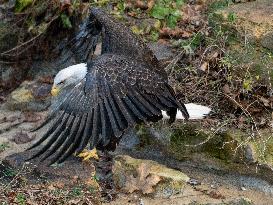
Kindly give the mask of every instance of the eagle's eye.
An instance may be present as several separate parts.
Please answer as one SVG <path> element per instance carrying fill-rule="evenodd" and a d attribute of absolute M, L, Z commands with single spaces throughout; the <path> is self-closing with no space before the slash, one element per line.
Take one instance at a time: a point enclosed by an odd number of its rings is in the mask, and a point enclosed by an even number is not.
<path fill-rule="evenodd" d="M 65 82 L 65 80 L 64 80 L 60 82 L 59 81 L 58 85 L 63 85 Z"/>

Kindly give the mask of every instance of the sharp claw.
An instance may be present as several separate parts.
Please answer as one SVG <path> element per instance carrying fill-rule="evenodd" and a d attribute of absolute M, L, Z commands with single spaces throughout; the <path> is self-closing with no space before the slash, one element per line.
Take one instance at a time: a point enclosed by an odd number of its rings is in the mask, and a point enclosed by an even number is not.
<path fill-rule="evenodd" d="M 83 161 L 89 160 L 91 158 L 95 158 L 93 159 L 99 160 L 99 159 L 96 148 L 94 148 L 94 149 L 90 151 L 88 150 L 84 150 L 77 156 L 83 158 Z"/>

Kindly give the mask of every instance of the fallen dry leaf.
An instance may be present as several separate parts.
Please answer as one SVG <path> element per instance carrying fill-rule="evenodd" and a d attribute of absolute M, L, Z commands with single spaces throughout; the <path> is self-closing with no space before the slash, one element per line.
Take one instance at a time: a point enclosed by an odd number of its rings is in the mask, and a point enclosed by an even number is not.
<path fill-rule="evenodd" d="M 216 191 L 212 190 L 214 191 L 210 191 L 208 194 L 211 198 L 216 199 L 225 199 L 225 195 L 224 197 L 220 192 Z"/>
<path fill-rule="evenodd" d="M 129 176 L 126 181 L 124 190 L 132 194 L 135 191 L 142 191 L 143 194 L 148 194 L 153 192 L 154 190 L 154 188 L 153 187 L 159 183 L 161 179 L 160 177 L 149 173 L 150 171 L 150 166 L 144 163 L 141 163 L 138 168 L 137 171 L 137 176 L 135 177 L 132 175 Z"/>
<path fill-rule="evenodd" d="M 53 191 L 57 189 L 51 184 L 46 188 L 51 191 Z"/>
<path fill-rule="evenodd" d="M 270 100 L 266 99 L 265 97 L 259 96 L 260 101 L 265 105 L 263 106 L 270 107 Z"/>
<path fill-rule="evenodd" d="M 63 10 L 67 9 L 71 7 L 71 1 L 69 0 L 61 0 L 60 2 L 60 6 L 61 10 Z"/>
<path fill-rule="evenodd" d="M 208 64 L 209 63 L 206 62 L 202 63 L 203 64 L 199 67 L 199 71 L 200 70 L 204 72 L 206 72 L 206 71 L 208 68 Z"/>
<path fill-rule="evenodd" d="M 148 4 L 146 3 L 144 2 L 146 1 L 138 0 L 135 2 L 135 8 L 139 8 L 143 10 L 147 10 L 148 8 Z"/>
<path fill-rule="evenodd" d="M 147 3 L 148 7 L 148 11 L 152 9 L 155 3 L 155 0 L 148 0 L 148 5 Z"/>
<path fill-rule="evenodd" d="M 223 87 L 223 92 L 228 95 L 231 94 L 230 88 L 228 84 L 225 84 Z"/>
<path fill-rule="evenodd" d="M 163 38 L 190 38 L 192 35 L 193 34 L 189 32 L 179 28 L 172 29 L 164 27 L 164 28 L 161 29 L 159 33 L 160 33 L 160 37 Z"/>
<path fill-rule="evenodd" d="M 128 12 L 127 15 L 132 17 L 136 17 L 138 14 L 134 11 L 130 11 L 132 12 Z"/>

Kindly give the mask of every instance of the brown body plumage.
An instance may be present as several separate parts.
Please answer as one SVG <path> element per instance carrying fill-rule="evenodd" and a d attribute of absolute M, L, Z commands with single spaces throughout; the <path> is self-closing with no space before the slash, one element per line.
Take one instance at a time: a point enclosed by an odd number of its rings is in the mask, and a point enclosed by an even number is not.
<path fill-rule="evenodd" d="M 140 122 L 159 121 L 162 117 L 162 110 L 166 111 L 170 116 L 170 121 L 173 122 L 178 108 L 188 119 L 188 114 L 185 106 L 178 101 L 173 90 L 169 85 L 167 75 L 163 68 L 159 64 L 156 58 L 150 49 L 124 25 L 115 21 L 111 16 L 106 13 L 102 9 L 92 8 L 88 19 L 82 26 L 79 33 L 71 43 L 71 51 L 76 55 L 79 62 L 87 62 L 88 71 L 84 79 L 76 86 L 71 89 L 55 109 L 48 119 L 55 118 L 50 128 L 38 142 L 33 145 L 34 147 L 40 144 L 44 141 L 49 138 L 47 143 L 34 157 L 44 154 L 44 159 L 54 154 L 52 162 L 61 162 L 75 152 L 80 153 L 90 142 L 90 149 L 96 147 L 102 150 L 114 150 L 117 143 L 125 130 Z M 102 40 L 102 51 L 100 56 L 94 59 L 88 58 L 94 51 L 100 35 Z"/>

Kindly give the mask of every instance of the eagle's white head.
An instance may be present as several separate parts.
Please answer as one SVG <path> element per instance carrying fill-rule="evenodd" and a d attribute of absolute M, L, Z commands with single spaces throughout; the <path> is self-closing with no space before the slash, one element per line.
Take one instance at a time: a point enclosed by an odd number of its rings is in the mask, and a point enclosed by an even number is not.
<path fill-rule="evenodd" d="M 57 96 L 60 91 L 61 90 L 66 87 L 70 85 L 75 85 L 78 83 L 86 76 L 87 72 L 87 64 L 85 63 L 80 63 L 82 64 L 78 64 L 71 66 L 70 66 L 58 72 L 54 79 L 53 87 L 52 88 L 51 93 L 53 96 Z"/>

